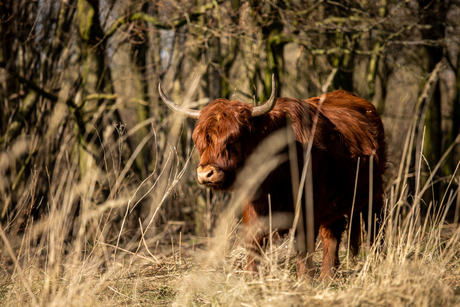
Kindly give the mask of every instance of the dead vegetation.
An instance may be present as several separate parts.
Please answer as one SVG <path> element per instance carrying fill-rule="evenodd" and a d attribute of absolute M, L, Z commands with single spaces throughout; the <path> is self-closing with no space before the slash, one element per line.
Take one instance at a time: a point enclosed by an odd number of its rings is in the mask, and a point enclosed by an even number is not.
<path fill-rule="evenodd" d="M 321 306 L 458 306 L 460 302 L 459 190 L 460 124 L 459 1 L 346 1 L 346 5 L 335 1 L 259 1 L 229 0 L 205 1 L 173 0 L 143 1 L 81 0 L 49 1 L 16 0 L 0 2 L 0 306 L 120 306 L 124 305 Z M 261 257 L 260 275 L 251 277 L 244 274 L 245 256 L 239 223 L 240 194 L 216 194 L 197 185 L 194 170 L 198 159 L 191 137 L 194 123 L 171 115 L 158 96 L 157 87 L 160 82 L 173 99 L 196 109 L 218 97 L 237 99 L 255 104 L 269 96 L 271 75 L 275 73 L 279 96 L 306 99 L 334 89 L 346 89 L 372 102 L 382 115 L 389 147 L 389 161 L 386 186 L 386 231 L 384 250 L 370 250 L 365 243 L 356 260 L 346 253 L 346 235 L 340 250 L 341 267 L 332 281 L 297 280 L 292 242 L 287 237 L 268 247 Z M 274 161 L 249 169 L 240 186 L 252 187 Z M 321 245 L 314 255 L 316 268 L 320 267 Z"/>
<path fill-rule="evenodd" d="M 341 266 L 333 280 L 323 281 L 296 278 L 295 257 L 289 237 L 282 238 L 273 244 L 268 244 L 262 256 L 258 276 L 249 276 L 243 271 L 245 259 L 238 219 L 239 197 L 233 197 L 214 223 L 212 236 L 202 237 L 183 233 L 185 222 L 171 222 L 160 227 L 132 223 L 129 217 L 135 204 L 135 196 L 142 188 L 133 189 L 122 184 L 116 196 L 98 206 L 94 206 L 100 174 L 96 173 L 76 184 L 70 169 L 48 177 L 53 193 L 50 198 L 55 203 L 48 215 L 36 223 L 31 215 L 24 220 L 12 219 L 10 223 L 2 226 L 1 265 L 3 272 L 0 287 L 0 300 L 4 306 L 28 305 L 57 306 L 185 305 L 259 306 L 298 305 L 329 306 L 457 306 L 460 302 L 460 227 L 446 221 L 448 210 L 452 205 L 456 191 L 433 205 L 426 216 L 420 215 L 420 194 L 414 195 L 412 204 L 404 199 L 404 187 L 395 195 L 396 182 L 389 185 L 386 201 L 387 206 L 385 244 L 382 250 L 369 249 L 366 243 L 356 259 L 351 259 L 347 252 L 346 235 L 340 251 Z M 181 175 L 188 166 L 186 161 L 175 165 L 164 198 L 179 188 Z M 69 207 L 78 194 L 80 208 L 76 217 Z M 319 270 L 321 260 L 321 245 L 315 253 L 315 264 Z M 31 196 L 25 199 L 23 205 L 26 209 L 34 197 L 32 185 Z M 154 182 L 142 192 L 148 193 L 156 187 Z M 408 178 L 413 174 L 403 172 L 401 177 Z M 156 166 L 158 173 L 165 166 Z M 403 215 L 403 206 L 408 208 Z"/>

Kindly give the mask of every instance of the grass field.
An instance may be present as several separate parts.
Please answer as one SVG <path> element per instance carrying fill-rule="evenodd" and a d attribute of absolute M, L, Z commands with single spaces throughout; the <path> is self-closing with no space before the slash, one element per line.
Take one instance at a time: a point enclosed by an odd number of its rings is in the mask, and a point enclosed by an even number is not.
<path fill-rule="evenodd" d="M 431 187 L 430 178 L 417 189 L 418 193 L 407 198 L 407 178 L 420 179 L 420 172 L 410 173 L 405 155 L 400 165 L 400 172 L 387 186 L 386 205 L 387 203 L 385 246 L 380 252 L 364 244 L 356 260 L 347 253 L 347 242 L 345 233 L 340 252 L 341 266 L 334 279 L 322 281 L 317 280 L 321 264 L 321 247 L 319 243 L 314 258 L 317 271 L 315 280 L 297 280 L 294 254 L 289 238 L 284 238 L 266 249 L 262 256 L 259 275 L 249 276 L 244 273 L 245 257 L 238 216 L 239 199 L 233 199 L 218 217 L 212 236 L 198 237 L 182 231 L 182 223 L 172 222 L 155 228 L 142 226 L 141 220 L 127 223 L 133 208 L 142 197 L 157 186 L 153 181 L 146 189 L 143 182 L 135 188 L 123 186 L 103 203 L 96 205 L 99 184 L 107 176 L 96 172 L 89 177 L 75 182 L 78 166 L 56 168 L 56 173 L 48 175 L 50 191 L 49 202 L 43 203 L 34 198 L 34 184 L 20 203 L 24 211 L 34 202 L 48 207 L 48 214 L 36 221 L 32 218 L 12 218 L 10 223 L 1 225 L 0 304 L 4 306 L 71 306 L 182 305 L 254 306 L 458 306 L 460 302 L 460 233 L 456 224 L 446 222 L 447 210 L 459 205 L 455 200 L 456 191 L 448 189 L 445 196 L 428 204 L 426 216 L 419 213 L 422 196 Z M 175 166 L 160 204 L 181 184 L 180 178 L 188 166 L 186 162 Z M 78 215 L 73 205 L 78 197 L 79 201 Z M 142 235 L 130 235 L 136 231 Z"/>

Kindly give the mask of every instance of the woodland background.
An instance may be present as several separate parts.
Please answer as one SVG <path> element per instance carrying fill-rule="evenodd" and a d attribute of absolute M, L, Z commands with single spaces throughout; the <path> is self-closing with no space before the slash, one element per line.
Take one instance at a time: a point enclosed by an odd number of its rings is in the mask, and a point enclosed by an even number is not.
<path fill-rule="evenodd" d="M 345 89 L 371 101 L 382 115 L 387 137 L 389 159 L 386 190 L 388 195 L 398 195 L 402 213 L 409 212 L 422 186 L 431 181 L 420 199 L 422 216 L 448 197 L 452 206 L 446 217 L 456 224 L 458 219 L 460 175 L 457 170 L 460 157 L 460 0 L 355 0 L 345 1 L 311 0 L 295 1 L 193 0 L 120 1 L 106 0 L 0 0 L 0 219 L 3 230 L 24 267 L 33 259 L 60 262 L 77 246 L 95 246 L 103 241 L 137 253 L 143 236 L 151 238 L 146 245 L 153 248 L 171 243 L 166 233 L 193 237 L 197 246 L 209 239 L 217 217 L 231 198 L 231 194 L 214 193 L 197 184 L 194 169 L 199 158 L 191 139 L 194 121 L 175 116 L 160 100 L 157 89 L 159 82 L 172 100 L 198 109 L 216 98 L 238 99 L 253 104 L 264 102 L 271 90 L 271 73 L 275 74 L 278 96 L 305 99 L 338 89 Z M 57 239 L 61 240 L 55 255 L 44 254 L 38 250 Z M 20 256 L 28 232 L 27 245 L 36 249 L 32 256 Z M 4 263 L 13 263 L 2 247 Z M 110 258 L 104 246 L 103 263 Z M 55 237 L 50 235 L 52 227 L 59 230 Z M 5 269 L 10 277 L 17 270 Z"/>

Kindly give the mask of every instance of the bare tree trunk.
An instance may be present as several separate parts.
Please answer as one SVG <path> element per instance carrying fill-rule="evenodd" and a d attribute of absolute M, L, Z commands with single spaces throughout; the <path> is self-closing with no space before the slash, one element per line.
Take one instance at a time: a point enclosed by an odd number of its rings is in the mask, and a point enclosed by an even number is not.
<path fill-rule="evenodd" d="M 427 101 L 428 106 L 425 123 L 426 127 L 424 147 L 424 154 L 431 168 L 434 167 L 441 157 L 443 145 L 443 133 L 441 123 L 441 99 L 440 82 L 438 82 L 432 86 L 435 86 L 431 101 Z M 443 58 L 443 46 L 427 46 L 425 47 L 427 58 L 427 71 L 431 72 L 434 68 Z M 444 20 L 446 18 L 447 8 L 441 3 L 435 3 L 431 9 L 437 12 L 433 15 L 426 16 L 422 19 L 428 24 L 434 24 L 435 20 L 433 18 Z M 445 36 L 445 28 L 441 23 L 433 29 L 427 30 L 422 30 L 422 37 L 425 39 L 430 40 Z M 430 197 L 440 197 L 443 187 L 443 183 L 441 182 L 432 188 L 435 194 Z M 420 1 L 420 5 L 424 6 L 428 4 L 428 1 Z M 438 176 L 443 176 L 441 169 Z M 422 131 L 419 131 L 419 137 L 421 138 Z"/>
<path fill-rule="evenodd" d="M 145 22 L 141 21 L 137 21 L 136 33 L 134 30 L 131 36 L 131 42 L 130 57 L 133 61 L 132 66 L 132 70 L 134 85 L 134 94 L 137 117 L 136 123 L 141 123 L 149 118 L 148 90 L 147 57 L 149 42 L 147 33 L 142 30 L 146 28 Z M 144 146 L 139 154 L 136 158 L 136 166 L 139 171 L 141 178 L 146 178 L 148 174 L 152 169 L 149 168 L 149 162 L 152 158 L 148 146 Z M 148 135 L 149 130 L 149 126 L 144 126 L 136 132 L 136 146 L 140 143 L 144 137 Z M 139 11 L 148 12 L 149 8 L 149 3 L 144 3 Z M 131 149 L 134 151 L 135 147 Z"/>
<path fill-rule="evenodd" d="M 13 29 L 14 25 L 14 19 L 10 18 L 15 10 L 13 2 L 6 2 L 0 6 L 0 16 L 5 16 L 6 21 L 0 23 L 0 60 L 1 66 L 5 69 L 0 69 L 0 100 L 2 111 L 0 115 L 1 122 L 0 133 L 2 143 L 4 143 L 4 134 L 6 133 L 10 117 L 15 107 L 12 103 L 14 103 L 15 99 L 10 99 L 9 96 L 18 92 L 17 84 L 12 78 L 8 78 L 6 69 L 13 71 L 16 71 L 16 58 L 15 53 L 17 52 L 16 45 L 17 37 L 15 37 Z M 16 7 L 20 4 L 16 3 Z M 5 144 L 1 144 L 2 148 Z"/>
<path fill-rule="evenodd" d="M 78 151 L 80 159 L 80 166 L 83 176 L 96 166 L 100 152 L 94 128 L 100 133 L 101 113 L 100 107 L 103 100 L 97 99 L 87 99 L 91 94 L 95 94 L 104 88 L 104 84 L 105 54 L 104 45 L 101 41 L 103 36 L 99 18 L 99 4 L 97 0 L 78 0 L 78 10 L 79 32 L 82 43 L 82 109 L 81 118 L 76 118 L 77 122 L 77 131 L 79 138 Z"/>

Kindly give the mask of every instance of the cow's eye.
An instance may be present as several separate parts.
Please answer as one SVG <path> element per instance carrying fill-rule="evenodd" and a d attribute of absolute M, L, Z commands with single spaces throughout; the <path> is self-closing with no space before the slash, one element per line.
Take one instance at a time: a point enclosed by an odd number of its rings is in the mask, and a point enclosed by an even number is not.
<path fill-rule="evenodd" d="M 229 142 L 227 142 L 226 145 L 226 150 L 229 151 L 230 151 L 234 150 L 234 146 L 233 143 Z"/>

